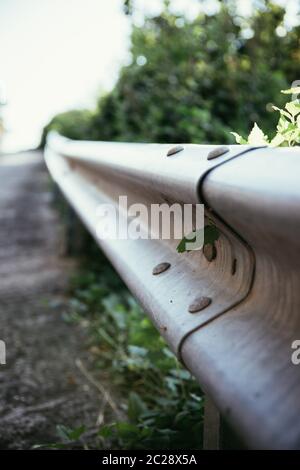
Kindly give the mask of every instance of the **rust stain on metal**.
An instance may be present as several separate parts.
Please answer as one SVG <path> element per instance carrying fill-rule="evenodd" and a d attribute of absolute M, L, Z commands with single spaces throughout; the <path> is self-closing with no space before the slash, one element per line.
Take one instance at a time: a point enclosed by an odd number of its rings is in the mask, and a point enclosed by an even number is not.
<path fill-rule="evenodd" d="M 167 152 L 167 155 L 168 157 L 176 154 L 184 150 L 184 147 L 180 145 L 173 147 Z"/>
<path fill-rule="evenodd" d="M 161 263 L 160 263 L 154 267 L 152 273 L 153 275 L 157 275 L 162 273 L 169 269 L 171 265 L 171 264 L 167 262 L 163 262 Z"/>
<path fill-rule="evenodd" d="M 190 305 L 188 311 L 191 313 L 195 313 L 204 309 L 211 304 L 211 298 L 203 296 L 199 296 L 201 297 L 197 297 Z"/>
<path fill-rule="evenodd" d="M 214 159 L 228 152 L 229 150 L 230 149 L 226 146 L 220 146 L 222 147 L 218 147 L 209 152 L 207 159 L 210 160 Z"/>
<path fill-rule="evenodd" d="M 216 257 L 217 256 L 217 252 L 216 248 L 214 244 L 207 244 L 203 246 L 203 253 L 207 261 L 209 262 L 213 261 Z"/>

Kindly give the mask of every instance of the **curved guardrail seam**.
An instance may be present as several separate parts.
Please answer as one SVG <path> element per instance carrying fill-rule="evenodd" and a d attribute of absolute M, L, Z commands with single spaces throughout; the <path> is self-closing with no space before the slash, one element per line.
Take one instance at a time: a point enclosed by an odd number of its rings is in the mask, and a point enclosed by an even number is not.
<path fill-rule="evenodd" d="M 211 208 L 209 208 L 203 191 L 203 184 L 208 175 L 216 168 L 242 156 L 255 150 L 266 147 L 262 146 L 260 147 L 254 147 L 244 150 L 240 153 L 220 162 L 216 162 L 216 165 L 210 168 L 203 174 L 201 176 L 198 183 L 198 191 L 200 203 L 204 204 L 205 208 L 209 213 L 210 217 L 212 216 L 217 221 L 227 227 L 234 237 L 238 238 L 248 252 L 252 262 L 252 267 L 251 280 L 247 291 L 244 295 L 243 298 L 234 303 L 230 306 L 223 310 L 217 315 L 192 329 L 183 336 L 178 346 L 178 358 L 185 366 L 182 354 L 183 345 L 190 335 L 217 319 L 222 315 L 228 312 L 247 299 L 252 289 L 254 283 L 256 264 L 255 255 L 254 251 L 247 241 L 216 212 Z M 233 242 L 230 240 L 231 246 Z"/>

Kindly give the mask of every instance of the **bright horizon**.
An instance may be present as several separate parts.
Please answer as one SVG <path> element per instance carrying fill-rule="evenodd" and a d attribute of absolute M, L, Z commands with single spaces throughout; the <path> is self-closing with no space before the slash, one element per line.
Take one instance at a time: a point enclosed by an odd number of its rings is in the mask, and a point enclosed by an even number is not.
<path fill-rule="evenodd" d="M 36 146 L 39 140 L 41 129 L 54 114 L 76 107 L 92 106 L 101 91 L 109 90 L 115 82 L 119 68 L 126 60 L 128 52 L 130 25 L 121 8 L 121 0 L 105 2 L 105 8 L 101 8 L 101 2 L 96 0 L 0 0 L 0 52 L 1 62 L 0 76 L 7 98 L 7 105 L 4 111 L 5 124 L 7 131 L 4 141 L 4 150 L 8 151 L 23 148 Z"/>
<path fill-rule="evenodd" d="M 42 128 L 55 114 L 72 108 L 93 107 L 101 92 L 109 91 L 116 81 L 120 67 L 130 60 L 129 51 L 131 26 L 122 9 L 123 0 L 111 0 L 107 2 L 96 0 L 0 0 L 0 93 L 5 93 L 8 100 L 3 112 L 6 131 L 2 147 L 5 152 L 34 147 L 39 143 Z M 216 9 L 217 2 L 213 1 L 206 2 L 200 6 L 198 0 L 173 0 L 172 7 L 175 11 L 184 11 L 187 16 L 194 17 L 201 8 L 213 13 Z M 158 13 L 161 9 L 161 0 L 140 0 L 136 0 L 137 10 L 136 19 L 141 21 L 145 13 Z M 241 9 L 245 15 L 249 10 L 250 0 L 242 0 Z M 295 14 L 290 7 L 297 4 L 294 0 L 289 0 L 290 18 Z M 287 3 L 281 0 L 277 3 Z"/>

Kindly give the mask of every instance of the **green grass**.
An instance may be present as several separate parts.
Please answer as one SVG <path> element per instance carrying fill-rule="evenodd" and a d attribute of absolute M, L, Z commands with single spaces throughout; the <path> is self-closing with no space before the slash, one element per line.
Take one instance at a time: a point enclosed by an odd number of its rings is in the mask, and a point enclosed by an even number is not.
<path fill-rule="evenodd" d="M 121 422 L 113 422 L 106 424 L 99 429 L 99 448 L 137 449 L 199 449 L 202 445 L 203 411 L 203 395 L 198 385 L 187 370 L 182 367 L 125 286 L 94 242 L 90 240 L 88 254 L 80 263 L 79 271 L 71 281 L 71 295 L 68 309 L 64 317 L 66 321 L 83 322 L 88 332 L 90 350 L 93 351 L 93 361 L 95 369 L 99 368 L 107 373 L 112 386 L 117 387 L 125 403 L 126 419 Z"/>

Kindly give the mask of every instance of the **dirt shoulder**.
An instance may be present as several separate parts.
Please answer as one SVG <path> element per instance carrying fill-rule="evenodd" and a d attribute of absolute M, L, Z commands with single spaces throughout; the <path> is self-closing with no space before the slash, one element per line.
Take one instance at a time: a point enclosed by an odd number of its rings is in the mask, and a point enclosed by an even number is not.
<path fill-rule="evenodd" d="M 65 295 L 72 266 L 71 262 L 61 258 L 61 238 L 58 218 L 51 205 L 51 196 L 49 189 L 47 171 L 43 163 L 41 154 L 37 152 L 25 153 L 0 157 L 0 339 L 6 342 L 6 365 L 0 365 L 0 449 L 28 449 L 36 444 L 57 441 L 55 425 L 64 424 L 73 427 L 85 424 L 92 436 L 103 398 L 95 388 L 83 375 L 75 364 L 78 359 L 88 365 L 87 342 L 84 332 L 75 325 L 66 324 L 62 319 L 66 301 Z"/>

